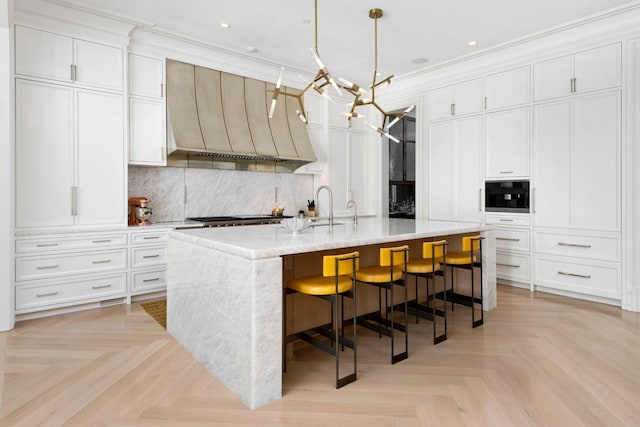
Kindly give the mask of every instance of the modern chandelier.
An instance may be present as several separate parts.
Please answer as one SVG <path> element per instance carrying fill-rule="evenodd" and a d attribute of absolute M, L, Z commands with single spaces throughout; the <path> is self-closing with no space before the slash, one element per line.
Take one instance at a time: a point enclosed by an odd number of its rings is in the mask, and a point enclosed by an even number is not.
<path fill-rule="evenodd" d="M 318 51 L 318 11 L 317 4 L 318 0 L 314 0 L 315 33 L 314 46 L 310 51 L 319 69 L 311 83 L 300 76 L 307 84 L 299 94 L 281 93 L 283 95 L 297 98 L 300 109 L 295 111 L 302 122 L 307 123 L 303 99 L 304 95 L 309 89 L 313 89 L 321 95 L 333 101 L 324 88 L 331 85 L 338 95 L 342 95 L 342 89 L 352 95 L 354 99 L 350 106 L 350 111 L 344 114 L 347 118 L 350 127 L 352 118 L 361 118 L 366 117 L 356 111 L 359 107 L 372 106 L 382 114 L 383 118 L 380 128 L 365 121 L 365 124 L 380 134 L 399 144 L 400 140 L 389 133 L 389 129 L 415 108 L 411 106 L 403 111 L 390 113 L 385 111 L 376 101 L 376 90 L 390 84 L 393 74 L 379 81 L 378 80 L 378 39 L 377 22 L 383 15 L 383 11 L 378 8 L 370 9 L 368 17 L 374 20 L 374 67 L 372 83 L 368 90 L 342 77 L 338 78 L 338 85 L 320 58 Z M 279 76 L 274 90 L 268 117 L 272 118 L 280 92 L 280 88 L 285 67 L 281 67 Z"/>

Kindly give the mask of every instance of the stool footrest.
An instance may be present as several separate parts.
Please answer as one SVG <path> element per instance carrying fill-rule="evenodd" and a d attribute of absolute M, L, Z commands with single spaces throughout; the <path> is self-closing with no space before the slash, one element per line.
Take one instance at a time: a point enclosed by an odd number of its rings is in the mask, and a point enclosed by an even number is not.
<path fill-rule="evenodd" d="M 481 304 L 482 300 L 476 297 L 472 299 L 470 296 L 456 293 L 446 290 L 446 301 L 450 303 L 454 303 L 462 305 L 469 307 L 473 307 L 473 304 Z M 444 299 L 444 292 L 439 292 L 434 295 L 435 298 L 440 299 Z"/>
<path fill-rule="evenodd" d="M 363 326 L 369 329 L 382 334 L 386 336 L 391 336 L 391 321 L 382 317 L 377 313 L 371 313 L 367 314 L 358 316 L 357 321 L 358 325 Z M 405 325 L 395 322 L 394 323 L 394 329 L 398 330 L 402 332 L 406 333 L 407 329 Z M 384 328 L 381 324 L 386 326 Z"/>

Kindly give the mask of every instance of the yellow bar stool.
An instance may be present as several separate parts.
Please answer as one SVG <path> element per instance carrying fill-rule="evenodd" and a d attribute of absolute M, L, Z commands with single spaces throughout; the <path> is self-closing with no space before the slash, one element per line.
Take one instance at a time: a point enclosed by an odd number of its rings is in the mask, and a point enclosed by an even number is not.
<path fill-rule="evenodd" d="M 286 345 L 296 340 L 301 339 L 327 352 L 335 357 L 336 367 L 336 388 L 340 388 L 355 381 L 357 377 L 356 307 L 356 290 L 354 274 L 359 269 L 359 252 L 352 252 L 347 254 L 323 256 L 323 274 L 289 280 L 283 296 L 283 369 L 286 373 Z M 332 320 L 329 324 L 292 334 L 286 335 L 286 295 L 296 292 L 316 297 L 330 302 Z M 353 350 L 353 373 L 340 377 L 339 361 L 340 357 L 339 343 L 344 351 L 345 346 Z M 352 340 L 344 336 L 344 296 L 353 298 L 353 329 Z M 315 336 L 322 335 L 330 340 L 328 344 Z"/>
<path fill-rule="evenodd" d="M 437 309 L 436 304 L 436 276 L 442 276 L 443 290 L 446 290 L 446 264 L 447 256 L 446 251 L 447 241 L 445 240 L 430 242 L 423 242 L 423 251 L 422 258 L 414 259 L 410 259 L 406 266 L 405 272 L 407 276 L 414 276 L 415 280 L 415 290 L 416 300 L 409 302 L 409 307 L 415 311 L 416 323 L 418 323 L 419 316 L 432 321 L 433 325 L 433 341 L 434 345 L 446 340 L 447 336 L 446 301 L 446 292 L 442 293 L 444 299 L 444 303 L 441 310 Z M 418 300 L 418 278 L 424 278 L 426 286 L 426 305 L 420 304 Z M 438 328 L 437 321 L 438 317 L 442 317 L 444 325 L 443 332 L 438 335 Z M 432 281 L 433 293 L 429 292 L 429 281 Z"/>
<path fill-rule="evenodd" d="M 408 320 L 407 289 L 405 285 L 404 274 L 408 258 L 409 246 L 405 245 L 397 247 L 380 248 L 380 261 L 378 266 L 361 267 L 355 274 L 357 282 L 378 287 L 378 312 L 370 313 L 359 317 L 359 324 L 374 331 L 378 332 L 380 336 L 384 335 L 391 338 L 391 363 L 393 364 L 408 358 Z M 395 330 L 403 332 L 405 336 L 404 343 L 404 351 L 395 354 Z M 396 306 L 394 301 L 394 286 L 402 286 L 404 290 L 404 301 Z M 394 311 L 400 307 L 404 313 L 404 324 L 398 324 L 395 320 Z M 382 316 L 382 300 L 381 296 L 382 290 L 385 290 L 385 301 L 384 316 Z M 389 293 L 391 305 L 387 305 Z"/>
<path fill-rule="evenodd" d="M 482 238 L 479 234 L 474 236 L 467 236 L 462 238 L 461 252 L 449 252 L 447 255 L 447 266 L 451 266 L 451 291 L 445 291 L 445 298 L 452 302 L 452 311 L 455 303 L 471 307 L 472 311 L 472 327 L 474 328 L 483 324 L 483 301 L 482 278 Z M 453 268 L 467 270 L 471 272 L 471 295 L 466 295 L 455 292 L 454 287 L 454 279 Z M 480 294 L 479 298 L 475 296 L 475 291 L 474 268 L 479 269 L 480 277 Z M 480 318 L 476 321 L 476 311 L 479 304 Z"/>

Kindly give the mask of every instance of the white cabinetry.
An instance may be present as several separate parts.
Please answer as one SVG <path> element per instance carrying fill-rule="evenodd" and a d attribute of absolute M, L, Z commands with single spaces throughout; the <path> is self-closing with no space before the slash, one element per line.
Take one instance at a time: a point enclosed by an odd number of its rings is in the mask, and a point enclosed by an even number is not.
<path fill-rule="evenodd" d="M 530 150 L 530 111 L 529 106 L 486 114 L 486 178 L 511 178 L 516 177 L 520 178 L 529 176 Z"/>
<path fill-rule="evenodd" d="M 167 237 L 168 229 L 159 229 L 147 230 L 141 229 L 131 231 L 130 294 L 133 296 L 154 292 L 164 291 L 166 288 L 166 255 Z"/>
<path fill-rule="evenodd" d="M 56 85 L 26 80 L 16 79 L 16 227 L 27 227 L 111 224 L 125 223 L 125 210 L 123 112 L 122 95 Z"/>
<path fill-rule="evenodd" d="M 477 113 L 481 112 L 483 109 L 482 78 L 479 78 L 444 87 L 430 91 L 429 96 L 429 119 L 430 121 Z"/>
<path fill-rule="evenodd" d="M 580 52 L 570 55 L 534 64 L 534 101 L 537 101 L 617 87 L 621 85 L 621 43 L 613 44 Z"/>
<path fill-rule="evenodd" d="M 16 281 L 15 304 L 16 314 L 20 314 L 43 310 L 57 309 L 74 305 L 91 303 L 118 298 L 123 302 L 126 295 L 127 239 L 127 232 L 113 232 L 109 233 L 74 233 L 74 235 L 53 235 L 30 237 L 20 237 L 16 239 Z"/>
<path fill-rule="evenodd" d="M 165 123 L 166 107 L 164 93 L 164 60 L 130 53 L 129 58 L 129 164 L 166 166 L 166 127 Z"/>
<path fill-rule="evenodd" d="M 525 66 L 519 68 L 490 75 L 485 78 L 485 109 L 491 110 L 516 106 L 529 103 L 530 99 L 530 66 Z"/>
<path fill-rule="evenodd" d="M 532 204 L 535 225 L 549 227 L 572 227 L 586 229 L 618 231 L 620 226 L 620 171 L 620 92 L 612 92 L 586 97 L 567 99 L 553 103 L 535 105 L 534 112 L 534 182 L 532 197 Z"/>
<path fill-rule="evenodd" d="M 482 137 L 483 133 L 482 116 L 470 116 L 470 117 L 433 123 L 429 127 L 428 171 L 429 177 L 429 220 L 449 220 L 478 222 L 482 221 L 482 190 L 483 186 L 482 163 Z"/>
<path fill-rule="evenodd" d="M 21 26 L 16 26 L 15 36 L 16 56 L 15 68 L 17 75 L 24 75 L 70 83 L 72 82 L 78 85 L 119 91 L 123 91 L 123 58 L 122 49 L 97 43 L 72 38 L 65 36 Z"/>
<path fill-rule="evenodd" d="M 496 272 L 497 278 L 502 280 L 503 283 L 529 288 L 531 277 L 531 244 L 530 240 L 531 231 L 529 214 L 513 214 L 509 213 L 501 214 L 495 214 L 486 214 L 485 220 L 487 224 L 495 226 L 496 249 Z"/>

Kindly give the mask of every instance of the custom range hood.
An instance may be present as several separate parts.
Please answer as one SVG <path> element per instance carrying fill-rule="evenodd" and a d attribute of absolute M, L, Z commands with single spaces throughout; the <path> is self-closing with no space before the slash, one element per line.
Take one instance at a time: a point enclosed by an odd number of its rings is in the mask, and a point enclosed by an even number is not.
<path fill-rule="evenodd" d="M 166 59 L 166 81 L 168 132 L 168 165 L 194 167 L 218 167 L 224 169 L 270 170 L 286 168 L 291 171 L 316 160 L 309 138 L 305 124 L 301 122 L 296 113 L 300 108 L 296 98 L 288 96 L 278 103 L 272 118 L 267 118 L 275 84 L 270 83 L 173 60 Z M 281 86 L 280 91 L 298 94 L 299 90 Z"/>

